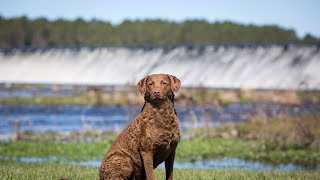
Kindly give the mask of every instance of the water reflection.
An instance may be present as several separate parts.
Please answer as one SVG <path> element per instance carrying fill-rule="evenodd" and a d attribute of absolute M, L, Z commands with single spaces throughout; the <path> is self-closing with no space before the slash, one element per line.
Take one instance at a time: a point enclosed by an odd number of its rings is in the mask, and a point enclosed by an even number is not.
<path fill-rule="evenodd" d="M 283 171 L 292 170 L 320 170 L 320 165 L 313 167 L 306 167 L 289 163 L 287 164 L 277 164 L 265 163 L 257 161 L 250 161 L 237 158 L 224 157 L 222 158 L 201 161 L 187 162 L 183 162 L 175 161 L 174 166 L 176 168 L 185 168 L 208 169 L 234 169 L 257 170 L 279 170 Z M 36 163 L 58 161 L 57 157 L 52 156 L 48 157 L 5 157 L 0 155 L 0 159 L 14 160 L 22 162 L 31 162 Z M 68 164 L 72 165 L 89 166 L 100 167 L 101 161 L 90 160 L 86 161 L 72 161 L 62 160 L 62 162 Z M 159 165 L 159 168 L 165 168 L 164 163 Z"/>

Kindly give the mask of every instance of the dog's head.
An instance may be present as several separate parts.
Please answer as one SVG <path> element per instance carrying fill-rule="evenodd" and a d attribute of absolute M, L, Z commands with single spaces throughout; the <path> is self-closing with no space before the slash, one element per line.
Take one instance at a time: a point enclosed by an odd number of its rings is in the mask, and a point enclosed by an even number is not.
<path fill-rule="evenodd" d="M 152 74 L 154 75 L 149 75 L 144 78 L 138 82 L 138 89 L 140 93 L 146 97 L 151 101 L 157 102 L 166 100 L 169 97 L 173 94 L 173 92 L 177 93 L 180 87 L 181 83 L 179 79 L 172 75 L 164 74 Z"/>

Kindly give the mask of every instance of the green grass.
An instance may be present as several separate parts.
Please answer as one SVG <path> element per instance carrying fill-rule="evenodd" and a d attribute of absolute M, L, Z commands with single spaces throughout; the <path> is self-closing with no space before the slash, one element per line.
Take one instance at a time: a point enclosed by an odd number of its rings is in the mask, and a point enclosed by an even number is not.
<path fill-rule="evenodd" d="M 212 137 L 210 138 L 194 138 L 183 140 L 179 143 L 177 150 L 176 159 L 179 161 L 187 161 L 209 159 L 227 156 L 230 157 L 236 157 L 249 160 L 256 160 L 274 163 L 290 163 L 313 166 L 320 163 L 320 152 L 312 149 L 290 149 L 286 150 L 266 148 L 265 144 L 258 141 Z M 53 156 L 57 157 L 57 161 L 64 161 L 97 160 L 101 160 L 113 141 L 114 137 L 112 134 L 102 140 L 90 141 L 71 141 L 61 142 L 57 141 L 23 140 L 12 142 L 2 142 L 0 145 L 0 155 L 8 157 L 44 157 Z"/>
<path fill-rule="evenodd" d="M 113 141 L 113 138 L 106 138 L 105 140 L 99 141 L 91 141 L 93 142 L 81 141 L 76 142 L 74 141 L 63 142 L 55 141 L 36 141 L 24 140 L 12 142 L 1 143 L 0 148 L 0 154 L 11 157 L 43 157 L 54 156 L 58 158 L 58 161 L 67 160 L 72 160 L 76 161 L 85 160 L 101 160 Z"/>
<path fill-rule="evenodd" d="M 8 161 L 0 161 L 0 179 L 5 180 L 39 180 L 37 179 L 55 180 L 64 178 L 82 180 L 98 179 L 98 175 L 99 167 L 90 167 L 76 166 L 66 165 L 54 163 L 24 163 Z M 175 169 L 174 174 L 174 179 L 179 180 L 208 180 L 212 180 L 216 179 L 223 180 L 240 180 L 271 179 L 269 180 L 277 179 L 282 180 L 295 179 L 299 180 L 308 179 L 308 180 L 319 179 L 320 175 L 320 172 L 316 171 L 259 171 L 237 170 L 211 170 L 189 169 Z M 165 174 L 164 169 L 159 169 L 155 169 L 156 179 L 165 179 Z"/>

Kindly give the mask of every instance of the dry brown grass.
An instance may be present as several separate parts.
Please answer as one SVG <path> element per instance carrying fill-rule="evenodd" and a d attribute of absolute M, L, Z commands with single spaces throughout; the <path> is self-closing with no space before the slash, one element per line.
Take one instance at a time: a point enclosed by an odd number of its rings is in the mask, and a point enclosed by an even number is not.
<path fill-rule="evenodd" d="M 272 118 L 256 117 L 249 121 L 245 123 L 236 126 L 237 131 L 240 138 L 249 139 L 260 140 L 264 141 L 268 145 L 274 148 L 288 149 L 293 148 L 313 148 L 320 149 L 320 113 L 301 116 L 293 116 L 283 115 L 278 117 Z"/>

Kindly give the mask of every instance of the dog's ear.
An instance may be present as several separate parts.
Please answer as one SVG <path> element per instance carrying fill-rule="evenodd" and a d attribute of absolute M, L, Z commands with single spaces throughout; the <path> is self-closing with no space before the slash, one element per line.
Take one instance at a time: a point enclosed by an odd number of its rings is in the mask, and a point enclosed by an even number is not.
<path fill-rule="evenodd" d="M 181 83 L 181 81 L 179 79 L 172 75 L 168 75 L 169 79 L 170 79 L 171 87 L 172 91 L 176 93 L 177 93 L 180 87 Z"/>
<path fill-rule="evenodd" d="M 137 85 L 138 91 L 142 94 L 140 95 L 144 95 L 146 92 L 146 84 L 148 77 L 147 75 L 146 77 L 140 80 Z"/>

